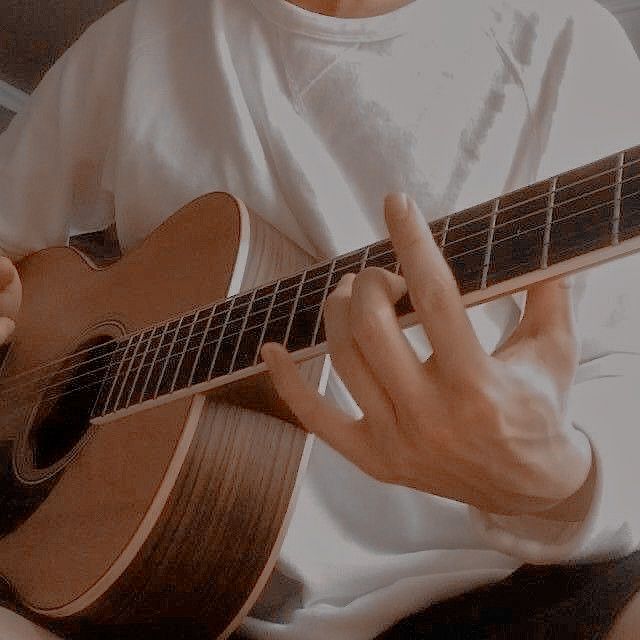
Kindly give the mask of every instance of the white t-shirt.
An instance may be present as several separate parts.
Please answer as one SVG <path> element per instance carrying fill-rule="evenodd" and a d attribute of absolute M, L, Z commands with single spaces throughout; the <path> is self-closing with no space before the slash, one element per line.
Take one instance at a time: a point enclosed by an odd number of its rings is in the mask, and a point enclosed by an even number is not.
<path fill-rule="evenodd" d="M 366 19 L 341 19 L 314 14 L 280 0 L 129 0 L 92 25 L 52 68 L 0 139 L 0 248 L 14 258 L 67 241 L 69 234 L 97 230 L 115 222 L 123 251 L 128 252 L 169 215 L 203 192 L 231 191 L 311 254 L 323 259 L 387 237 L 381 210 L 385 193 L 402 190 L 413 196 L 428 220 L 640 142 L 640 68 L 632 47 L 614 18 L 590 0 L 473 0 L 417 0 L 391 13 Z M 634 256 L 592 271 L 577 289 L 583 352 L 570 407 L 571 420 L 590 439 L 596 459 L 597 485 L 590 511 L 584 522 L 570 524 L 529 517 L 496 517 L 453 501 L 371 479 L 324 444 L 316 440 L 297 506 L 281 552 L 275 589 L 280 607 L 249 617 L 243 628 L 252 638 L 368 639 L 398 619 L 432 602 L 506 576 L 522 563 L 598 559 L 635 550 L 640 538 L 640 511 L 637 504 L 640 399 L 634 384 L 640 369 L 640 294 L 633 278 L 640 263 Z M 486 350 L 491 350 L 519 321 L 519 301 L 510 297 L 471 310 L 472 321 Z M 37 628 L 5 612 L 6 633 L 43 634 Z M 327 392 L 346 409 L 358 411 L 334 374 Z M 410 333 L 415 347 L 425 356 L 430 350 L 419 328 Z"/>

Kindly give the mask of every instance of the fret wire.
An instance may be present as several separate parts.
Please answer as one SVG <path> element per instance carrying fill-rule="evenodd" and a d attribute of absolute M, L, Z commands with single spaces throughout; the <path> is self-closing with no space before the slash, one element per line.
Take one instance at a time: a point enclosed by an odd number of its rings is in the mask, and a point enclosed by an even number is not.
<path fill-rule="evenodd" d="M 118 369 L 112 380 L 111 389 L 110 387 L 109 393 L 104 403 L 103 416 L 107 411 L 109 406 L 116 382 L 118 378 L 123 365 L 126 358 L 126 354 L 131 344 L 135 337 L 134 333 L 127 342 L 127 345 L 122 355 Z"/>
<path fill-rule="evenodd" d="M 208 368 L 207 380 L 211 379 L 213 372 L 215 363 L 223 340 L 225 336 L 224 334 L 226 326 L 230 317 L 235 301 L 235 297 L 234 300 L 230 303 L 225 315 L 225 318 L 221 326 L 221 330 L 219 335 L 216 341 L 216 345 L 214 353 L 211 359 L 211 363 L 209 369 Z"/>
<path fill-rule="evenodd" d="M 269 322 L 271 318 L 272 309 L 274 308 L 275 299 L 280 287 L 281 281 L 278 281 L 271 295 L 272 297 L 268 307 L 261 334 L 258 342 L 258 346 L 255 357 L 253 361 L 252 365 L 256 365 L 260 352 Z"/>
<path fill-rule="evenodd" d="M 323 314 L 324 306 L 328 293 L 329 287 L 334 270 L 336 259 L 334 259 L 330 264 L 326 282 L 323 288 L 323 292 L 321 300 L 319 304 L 319 311 L 317 319 L 314 328 L 311 344 L 316 346 L 316 341 L 318 333 L 321 323 Z"/>
<path fill-rule="evenodd" d="M 295 313 L 297 306 L 300 301 L 300 293 L 303 285 L 304 279 L 304 274 L 306 274 L 306 269 L 305 272 L 301 275 L 299 284 L 296 291 L 296 296 L 289 315 L 289 319 L 286 331 L 283 340 L 282 345 L 286 348 Z"/>
<path fill-rule="evenodd" d="M 182 351 L 182 353 L 177 364 L 176 368 L 171 384 L 167 393 L 171 393 L 175 389 L 175 385 L 177 381 L 178 375 L 184 359 L 186 353 L 188 349 L 189 342 L 193 333 L 196 323 L 196 319 L 198 315 L 198 312 L 194 312 L 193 315 L 193 322 L 192 322 L 185 340 L 185 347 Z M 180 328 L 179 326 L 176 332 L 176 339 Z"/>
<path fill-rule="evenodd" d="M 556 176 L 552 179 L 550 191 L 548 198 L 548 203 L 543 240 L 541 263 L 541 268 L 545 270 L 548 266 L 548 257 L 553 219 L 553 212 L 555 204 L 555 197 L 557 190 L 558 177 Z"/>
<path fill-rule="evenodd" d="M 118 370 L 110 379 L 108 376 L 110 370 L 114 364 L 113 359 L 114 352 L 111 352 L 109 362 L 104 369 L 98 370 L 100 373 L 104 370 L 105 371 L 105 375 L 103 379 L 98 393 L 95 399 L 93 407 L 90 416 L 95 416 L 97 410 L 101 409 L 100 415 L 103 415 L 106 408 L 109 396 L 104 400 L 101 407 L 98 406 L 98 401 L 102 394 L 103 388 L 107 381 L 111 380 L 113 385 L 117 376 Z M 120 367 L 122 364 L 122 358 L 120 361 Z M 110 388 L 109 393 L 112 391 Z"/>
<path fill-rule="evenodd" d="M 137 368 L 137 372 L 133 381 L 132 380 L 131 388 L 129 392 L 126 400 L 124 404 L 124 408 L 130 406 L 131 399 L 132 395 L 141 373 L 143 364 L 150 347 L 152 340 L 153 332 L 153 328 L 145 334 L 141 334 L 141 339 L 139 344 L 146 341 L 146 346 L 143 353 L 139 364 Z M 142 335 L 148 335 L 148 341 L 146 338 L 142 339 Z"/>
<path fill-rule="evenodd" d="M 231 361 L 229 372 L 232 372 L 240 345 L 242 338 L 244 332 L 247 324 L 250 313 L 251 308 L 255 299 L 257 289 L 253 289 L 251 297 L 249 303 L 248 303 L 246 312 L 244 316 L 242 325 L 238 333 L 238 337 L 236 345 Z"/>
<path fill-rule="evenodd" d="M 618 154 L 618 163 L 616 177 L 616 185 L 614 199 L 614 213 L 612 223 L 612 245 L 616 245 L 619 244 L 619 231 L 621 211 L 622 193 L 622 184 L 624 168 L 624 161 L 625 153 L 624 151 Z"/>
<path fill-rule="evenodd" d="M 452 217 L 453 214 L 450 214 L 445 217 L 444 227 L 441 233 L 442 233 L 442 237 L 439 244 L 441 250 L 444 249 L 446 241 L 447 234 L 449 230 L 450 221 Z"/>
<path fill-rule="evenodd" d="M 192 381 L 197 367 L 198 362 L 201 356 L 202 350 L 204 346 L 206 338 L 208 332 L 216 310 L 218 305 L 214 304 L 209 315 L 207 322 L 203 331 L 202 338 L 198 348 L 189 378 L 188 382 L 187 387 L 192 385 Z"/>
<path fill-rule="evenodd" d="M 141 392 L 140 397 L 140 401 L 144 401 L 147 390 L 147 386 L 149 383 L 151 376 L 156 364 L 161 347 L 169 325 L 173 321 L 167 321 L 165 324 L 161 334 L 160 333 L 158 345 L 155 348 L 154 354 L 149 366 L 149 370 L 145 379 Z M 154 334 L 156 328 L 154 326 Z M 153 334 L 151 339 L 153 341 Z"/>
<path fill-rule="evenodd" d="M 366 263 L 368 259 L 370 251 L 371 245 L 367 245 L 366 247 L 359 265 L 358 273 L 362 272 L 366 267 Z"/>
<path fill-rule="evenodd" d="M 480 288 L 482 289 L 486 288 L 491 255 L 491 250 L 499 207 L 500 197 L 499 197 L 494 200 L 490 222 L 487 242 Z"/>
<path fill-rule="evenodd" d="M 178 334 L 185 316 L 182 316 L 178 321 L 178 323 L 174 330 L 174 334 L 169 347 L 166 358 L 159 376 L 158 377 L 158 381 L 155 388 L 153 396 L 154 400 L 158 396 L 164 375 L 172 353 L 175 344 L 177 339 Z M 158 347 L 158 352 L 162 347 L 162 339 Z"/>

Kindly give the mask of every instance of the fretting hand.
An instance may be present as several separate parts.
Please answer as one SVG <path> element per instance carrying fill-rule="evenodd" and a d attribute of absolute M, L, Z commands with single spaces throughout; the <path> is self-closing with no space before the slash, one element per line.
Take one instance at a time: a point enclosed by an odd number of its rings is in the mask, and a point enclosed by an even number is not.
<path fill-rule="evenodd" d="M 21 282 L 17 270 L 9 258 L 0 255 L 0 344 L 6 342 L 13 332 L 15 328 L 15 321 L 20 307 L 22 296 L 22 291 Z"/>
<path fill-rule="evenodd" d="M 468 318 L 453 275 L 412 200 L 400 194 L 388 197 L 385 204 L 386 223 L 404 278 L 379 268 L 367 268 L 357 275 L 347 274 L 327 299 L 324 312 L 327 341 L 334 367 L 365 415 L 357 421 L 334 406 L 303 380 L 285 348 L 270 342 L 261 350 L 278 392 L 305 426 L 373 477 L 461 501 L 493 513 L 514 514 L 553 511 L 566 504 L 568 519 L 581 517 L 576 495 L 584 502 L 584 488 L 592 466 L 590 443 L 566 418 L 567 397 L 578 362 L 570 284 L 561 279 L 530 288 L 523 320 L 508 341 L 490 356 L 483 350 Z M 421 363 L 399 326 L 393 304 L 408 290 L 417 315 L 433 347 L 433 356 Z"/>

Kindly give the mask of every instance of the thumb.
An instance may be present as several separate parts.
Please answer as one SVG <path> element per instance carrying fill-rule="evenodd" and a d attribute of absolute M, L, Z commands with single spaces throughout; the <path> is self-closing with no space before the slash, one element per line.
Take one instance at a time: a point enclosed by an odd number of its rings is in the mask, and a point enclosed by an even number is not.
<path fill-rule="evenodd" d="M 343 455 L 357 464 L 363 453 L 362 430 L 354 428 L 356 424 L 355 420 L 327 400 L 303 378 L 290 355 L 283 346 L 277 343 L 266 343 L 261 350 L 261 354 L 270 371 L 271 377 L 277 392 L 308 431 L 314 433 Z"/>
<path fill-rule="evenodd" d="M 530 288 L 527 293 L 527 299 L 522 321 L 514 333 L 514 342 L 522 338 L 534 339 L 538 345 L 537 349 L 543 359 L 561 378 L 572 379 L 577 365 L 579 346 L 572 292 L 574 277 L 567 277 L 541 283 Z"/>

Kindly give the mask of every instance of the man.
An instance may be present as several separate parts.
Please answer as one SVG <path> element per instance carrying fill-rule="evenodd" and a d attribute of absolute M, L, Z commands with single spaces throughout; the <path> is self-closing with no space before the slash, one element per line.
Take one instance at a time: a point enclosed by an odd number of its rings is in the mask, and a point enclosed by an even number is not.
<path fill-rule="evenodd" d="M 574 302 L 567 282 L 532 288 L 521 320 L 522 299 L 504 298 L 466 314 L 451 277 L 423 222 L 634 144 L 639 99 L 636 56 L 613 19 L 591 2 L 457 2 L 434 0 L 327 3 L 277 0 L 199 0 L 190 2 L 126 2 L 90 28 L 52 69 L 0 142 L 0 246 L 14 260 L 40 247 L 66 242 L 69 233 L 103 228 L 115 221 L 123 250 L 128 251 L 180 205 L 203 192 L 219 189 L 233 192 L 313 255 L 325 258 L 386 236 L 385 220 L 403 266 L 404 279 L 374 269 L 343 280 L 326 305 L 328 342 L 338 374 L 330 379 L 326 401 L 304 388 L 283 351 L 271 345 L 262 350 L 279 390 L 308 427 L 331 445 L 317 441 L 275 577 L 264 599 L 279 605 L 258 607 L 243 626 L 247 636 L 259 638 L 369 638 L 418 608 L 509 574 L 524 562 L 584 561 L 627 553 L 637 547 L 640 525 L 630 488 L 635 481 L 634 380 L 639 349 L 634 329 L 640 307 L 630 279 L 635 258 L 601 270 L 578 284 Z M 408 287 L 430 344 L 418 328 L 407 341 L 392 317 L 392 304 Z M 13 315 L 18 295 L 15 279 L 7 292 L 6 316 Z M 578 385 L 571 386 L 578 359 L 583 363 Z M 608 46 L 593 48 L 596 36 Z"/>

